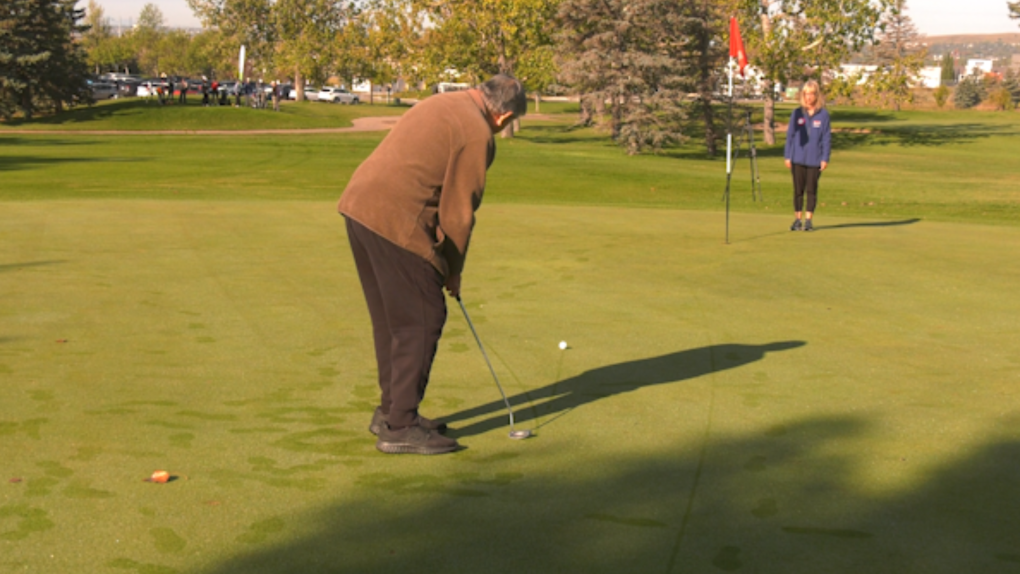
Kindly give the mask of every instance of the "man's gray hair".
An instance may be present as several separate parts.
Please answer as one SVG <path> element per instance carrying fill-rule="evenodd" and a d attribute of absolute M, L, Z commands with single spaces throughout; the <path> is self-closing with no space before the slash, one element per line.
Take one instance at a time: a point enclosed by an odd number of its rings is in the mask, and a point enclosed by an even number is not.
<path fill-rule="evenodd" d="M 501 115 L 511 111 L 515 117 L 525 116 L 527 109 L 527 98 L 525 90 L 520 81 L 507 74 L 497 74 L 479 86 L 485 104 L 489 111 L 497 115 Z"/>

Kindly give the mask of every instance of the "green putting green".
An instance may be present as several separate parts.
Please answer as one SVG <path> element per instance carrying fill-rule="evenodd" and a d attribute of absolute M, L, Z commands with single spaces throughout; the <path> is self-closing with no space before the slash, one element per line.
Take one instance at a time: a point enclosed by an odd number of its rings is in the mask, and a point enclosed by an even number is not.
<path fill-rule="evenodd" d="M 0 245 L 0 571 L 185 573 L 454 572 L 1011 572 L 1019 565 L 1016 483 L 1020 478 L 1018 322 L 1016 198 L 1000 192 L 1015 175 L 970 173 L 989 194 L 975 200 L 954 187 L 910 183 L 924 162 L 919 150 L 906 144 L 866 144 L 839 152 L 822 184 L 836 199 L 869 197 L 873 173 L 851 164 L 851 154 L 902 157 L 900 185 L 912 199 L 871 218 L 867 207 L 819 210 L 818 232 L 790 233 L 782 170 L 766 165 L 766 205 L 741 200 L 731 218 L 731 245 L 724 244 L 716 162 L 670 157 L 630 159 L 595 139 L 554 143 L 571 132 L 550 128 L 501 146 L 465 273 L 463 298 L 512 401 L 520 428 L 535 429 L 534 439 L 510 441 L 498 392 L 454 301 L 423 411 L 449 420 L 465 450 L 440 457 L 382 456 L 367 429 L 376 394 L 367 316 L 334 200 L 351 170 L 380 136 L 359 134 L 251 142 L 224 149 L 222 161 L 203 161 L 220 138 L 3 136 Z M 549 184 L 603 189 L 601 199 L 550 188 L 553 204 L 528 200 L 543 191 L 535 173 L 552 173 L 555 158 L 612 159 L 621 171 L 580 170 Z M 632 175 L 652 169 L 677 187 L 666 199 L 630 195 Z M 224 166 L 226 183 L 249 161 L 250 182 L 216 186 L 184 177 L 189 157 L 198 171 Z M 936 157 L 973 154 L 983 141 L 956 141 L 927 151 Z M 158 468 L 176 477 L 165 485 L 143 481 Z M 133 187 L 134 174 L 148 172 L 160 185 Z M 135 149 L 143 161 L 108 162 Z M 148 144 L 174 146 L 166 156 L 152 155 Z M 1017 141 L 1002 133 L 987 144 Z"/>

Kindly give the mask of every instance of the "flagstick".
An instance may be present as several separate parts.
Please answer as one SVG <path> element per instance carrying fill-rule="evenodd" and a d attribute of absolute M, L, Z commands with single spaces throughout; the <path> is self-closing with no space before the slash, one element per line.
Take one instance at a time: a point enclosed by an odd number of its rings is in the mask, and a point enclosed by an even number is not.
<path fill-rule="evenodd" d="M 729 100 L 727 126 L 728 131 L 727 136 L 727 176 L 725 196 L 726 206 L 725 242 L 729 245 L 729 226 L 730 204 L 730 189 L 732 170 L 731 150 L 732 148 L 732 118 L 733 96 L 733 74 L 734 60 L 731 55 L 728 64 L 728 96 Z"/>

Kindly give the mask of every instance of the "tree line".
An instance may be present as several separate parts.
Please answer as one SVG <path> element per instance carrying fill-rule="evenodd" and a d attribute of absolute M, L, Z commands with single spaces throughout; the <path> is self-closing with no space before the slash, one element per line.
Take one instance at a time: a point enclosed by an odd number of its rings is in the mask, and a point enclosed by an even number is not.
<path fill-rule="evenodd" d="M 773 120 L 778 88 L 817 78 L 838 95 L 870 94 L 872 104 L 896 106 L 911 99 L 910 85 L 924 59 L 903 0 L 461 0 L 187 0 L 203 27 L 198 35 L 165 28 L 161 12 L 152 3 L 144 6 L 135 27 L 124 35 L 113 34 L 96 0 L 91 0 L 84 14 L 73 9 L 73 0 L 5 0 L 12 5 L 64 10 L 65 53 L 84 54 L 90 72 L 126 69 L 143 73 L 235 78 L 239 47 L 246 46 L 248 76 L 292 80 L 300 93 L 306 82 L 320 84 L 335 76 L 350 86 L 356 79 L 383 85 L 402 78 L 410 84 L 457 80 L 475 83 L 497 72 L 516 75 L 533 94 L 563 92 L 581 95 L 581 123 L 603 124 L 617 142 L 631 152 L 656 151 L 696 136 L 713 156 L 726 132 L 718 104 L 725 100 L 729 17 L 736 16 L 743 32 L 751 65 L 760 72 L 766 143 L 775 143 Z M 880 68 L 867 82 L 839 76 L 839 65 L 866 51 Z M 54 92 L 49 101 L 76 102 Z M 15 14 L 5 8 L 0 19 Z M 29 66 L 31 55 L 19 59 Z"/>

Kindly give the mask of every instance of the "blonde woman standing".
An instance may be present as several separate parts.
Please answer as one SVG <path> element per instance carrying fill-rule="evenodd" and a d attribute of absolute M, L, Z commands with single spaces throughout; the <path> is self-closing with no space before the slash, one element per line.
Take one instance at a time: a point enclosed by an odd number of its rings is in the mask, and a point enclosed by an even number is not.
<path fill-rule="evenodd" d="M 810 80 L 805 83 L 800 92 L 800 107 L 795 110 L 791 116 L 787 132 L 785 150 L 785 166 L 792 171 L 794 186 L 794 198 L 795 220 L 791 226 L 791 231 L 813 231 L 813 216 L 817 203 L 818 182 L 821 174 L 828 166 L 831 148 L 831 127 L 829 114 L 825 107 L 825 99 L 816 80 Z"/>

